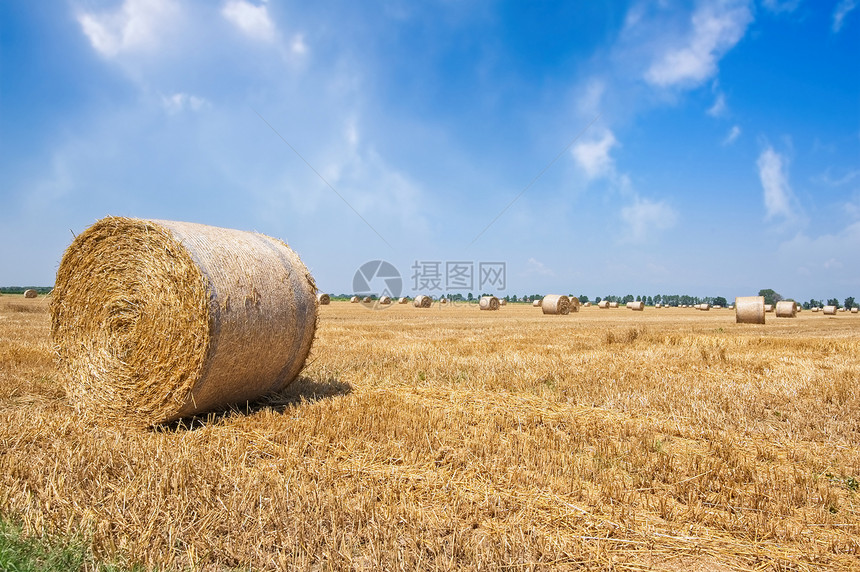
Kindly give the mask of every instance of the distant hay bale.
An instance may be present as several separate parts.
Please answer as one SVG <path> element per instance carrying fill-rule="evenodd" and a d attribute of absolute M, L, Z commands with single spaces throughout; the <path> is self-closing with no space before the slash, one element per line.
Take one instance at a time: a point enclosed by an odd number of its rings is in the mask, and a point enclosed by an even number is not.
<path fill-rule="evenodd" d="M 569 297 L 564 295 L 559 295 L 551 294 L 546 296 L 542 299 L 541 306 L 543 314 L 554 315 L 568 315 L 571 310 L 571 302 Z"/>
<path fill-rule="evenodd" d="M 842 307 L 838 308 L 838 311 L 841 312 L 845 312 L 846 310 L 846 308 L 845 307 Z"/>
<path fill-rule="evenodd" d="M 654 307 L 657 308 L 662 308 L 662 304 L 660 303 L 656 303 Z"/>
<path fill-rule="evenodd" d="M 352 296 L 350 299 L 350 303 L 358 303 L 360 302 L 360 298 L 357 296 Z"/>
<path fill-rule="evenodd" d="M 635 301 L 631 302 L 628 302 L 626 305 L 627 308 L 631 310 L 638 311 L 643 311 L 644 309 L 644 302 L 640 301 Z"/>
<path fill-rule="evenodd" d="M 398 304 L 407 304 L 409 301 L 408 297 L 402 297 L 398 299 Z"/>
<path fill-rule="evenodd" d="M 823 314 L 828 315 L 835 315 L 838 308 L 834 305 L 825 305 L 823 309 Z"/>
<path fill-rule="evenodd" d="M 479 306 L 480 310 L 487 310 L 491 311 L 498 310 L 500 306 L 500 301 L 497 297 L 493 296 L 482 296 L 479 301 Z"/>
<path fill-rule="evenodd" d="M 735 301 L 736 317 L 736 323 L 757 324 L 765 324 L 765 305 L 763 296 L 749 296 L 747 297 L 736 297 Z"/>
<path fill-rule="evenodd" d="M 382 305 L 388 305 L 392 303 L 392 300 L 390 296 L 384 295 L 379 298 L 379 304 Z"/>
<path fill-rule="evenodd" d="M 731 310 L 735 309 L 735 307 L 733 303 L 732 305 L 727 306 L 728 311 L 729 310 Z"/>
<path fill-rule="evenodd" d="M 329 294 L 323 293 L 318 293 L 317 296 L 317 300 L 320 306 L 321 305 L 329 305 L 331 300 Z"/>
<path fill-rule="evenodd" d="M 797 307 L 796 303 L 793 301 L 783 300 L 778 302 L 775 307 L 775 313 L 777 318 L 792 318 L 796 317 Z"/>
<path fill-rule="evenodd" d="M 445 305 L 448 304 L 448 299 L 444 297 L 441 297 L 439 301 L 441 305 Z"/>
<path fill-rule="evenodd" d="M 32 289 L 28 289 L 24 291 L 24 297 L 27 298 L 35 298 L 38 296 L 38 292 L 36 290 Z"/>
<path fill-rule="evenodd" d="M 609 302 L 609 307 L 612 308 L 617 308 L 619 307 L 619 303 L 617 302 Z"/>
<path fill-rule="evenodd" d="M 811 311 L 815 313 L 819 312 L 822 309 L 818 307 L 814 307 L 810 309 L 812 310 Z"/>
<path fill-rule="evenodd" d="M 609 304 L 609 302 L 605 300 L 598 302 L 598 308 L 602 309 L 606 309 L 610 307 Z"/>
<path fill-rule="evenodd" d="M 507 301 L 503 298 L 499 298 L 499 304 L 500 306 L 504 306 L 507 305 Z"/>
<path fill-rule="evenodd" d="M 722 309 L 722 305 L 713 305 L 712 308 L 715 309 Z"/>
<path fill-rule="evenodd" d="M 856 313 L 860 312 L 860 308 L 856 307 L 852 307 L 850 311 L 852 312 L 850 313 Z"/>
<path fill-rule="evenodd" d="M 702 303 L 698 305 L 698 309 L 701 311 L 709 311 L 710 309 L 710 304 L 704 303 Z"/>
<path fill-rule="evenodd" d="M 362 303 L 367 304 L 372 304 L 373 302 L 373 300 L 371 296 L 364 296 L 366 297 L 362 298 Z"/>
<path fill-rule="evenodd" d="M 584 307 L 589 307 L 591 306 L 591 302 L 586 302 L 581 305 Z"/>
<path fill-rule="evenodd" d="M 419 295 L 414 298 L 413 303 L 414 308 L 430 308 L 432 305 L 432 300 L 429 296 L 423 295 Z"/>
<path fill-rule="evenodd" d="M 766 313 L 770 313 L 774 311 L 774 306 L 770 304 L 765 304 L 765 311 Z"/>
<path fill-rule="evenodd" d="M 541 299 L 537 299 L 532 302 L 533 307 L 541 307 L 541 304 L 542 300 Z"/>
<path fill-rule="evenodd" d="M 51 309 L 52 333 L 60 371 L 70 397 L 81 412 L 105 420 L 151 425 L 258 399 L 288 385 L 299 374 L 309 353 L 316 328 L 318 307 L 314 280 L 297 254 L 280 240 L 255 233 L 183 222 L 108 217 L 99 221 L 72 240 L 59 266 Z"/>

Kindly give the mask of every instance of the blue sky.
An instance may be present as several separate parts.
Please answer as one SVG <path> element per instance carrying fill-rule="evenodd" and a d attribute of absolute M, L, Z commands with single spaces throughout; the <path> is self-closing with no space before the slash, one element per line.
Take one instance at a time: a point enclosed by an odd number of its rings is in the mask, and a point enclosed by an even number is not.
<path fill-rule="evenodd" d="M 400 270 L 410 291 L 414 261 L 505 261 L 508 293 L 675 294 L 735 297 L 768 288 L 798 299 L 860 295 L 860 0 L 786 0 L 691 2 L 326 2 L 139 0 L 37 2 L 6 0 L 0 8 L 0 285 L 51 285 L 63 252 L 75 234 L 106 215 L 183 220 L 256 231 L 282 238 L 298 251 L 325 292 L 350 292 L 355 269 L 368 260 L 388 259 Z"/>

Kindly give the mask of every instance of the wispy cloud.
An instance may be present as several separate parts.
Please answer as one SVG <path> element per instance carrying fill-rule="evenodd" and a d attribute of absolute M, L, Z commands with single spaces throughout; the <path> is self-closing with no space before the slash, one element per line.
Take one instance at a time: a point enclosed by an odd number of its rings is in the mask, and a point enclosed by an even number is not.
<path fill-rule="evenodd" d="M 763 189 L 763 198 L 766 211 L 766 219 L 782 218 L 788 220 L 796 218 L 792 207 L 794 196 L 789 183 L 787 171 L 787 160 L 769 145 L 763 150 L 758 159 L 757 164 L 760 179 Z"/>
<path fill-rule="evenodd" d="M 713 117 L 718 117 L 722 116 L 726 113 L 727 109 L 726 101 L 725 100 L 725 96 L 722 92 L 718 92 L 714 104 L 707 110 L 707 114 Z"/>
<path fill-rule="evenodd" d="M 841 31 L 844 23 L 845 17 L 857 7 L 857 4 L 855 0 L 841 0 L 834 10 L 832 28 L 833 33 L 837 33 Z"/>
<path fill-rule="evenodd" d="M 696 86 L 714 76 L 717 71 L 717 64 L 722 55 L 736 45 L 744 35 L 747 27 L 752 20 L 752 14 L 746 1 L 725 0 L 717 2 L 701 4 L 691 16 L 691 25 L 687 34 L 662 50 L 648 68 L 644 77 L 648 83 L 663 88 Z"/>
<path fill-rule="evenodd" d="M 741 128 L 737 125 L 733 125 L 726 136 L 723 141 L 723 145 L 727 146 L 732 144 L 740 136 L 742 132 Z"/>
<path fill-rule="evenodd" d="M 125 0 L 119 8 L 111 12 L 94 13 L 82 12 L 77 15 L 77 19 L 83 31 L 96 51 L 106 57 L 114 57 L 124 51 L 144 50 L 153 48 L 158 45 L 159 34 L 170 20 L 177 14 L 179 9 L 172 0 Z"/>
<path fill-rule="evenodd" d="M 582 168 L 589 179 L 593 179 L 613 173 L 614 162 L 610 155 L 612 148 L 619 144 L 611 130 L 605 128 L 600 135 L 578 143 L 572 148 L 571 152 L 577 164 Z"/>
<path fill-rule="evenodd" d="M 161 96 L 162 104 L 168 113 L 177 113 L 186 110 L 199 111 L 208 106 L 209 102 L 204 98 L 185 93 L 179 92 L 166 96 Z"/>
<path fill-rule="evenodd" d="M 676 224 L 678 217 L 676 210 L 664 201 L 655 201 L 637 196 L 632 203 L 622 208 L 621 216 L 628 228 L 629 234 L 627 239 L 632 242 L 642 242 L 657 230 L 667 230 Z"/>
<path fill-rule="evenodd" d="M 800 4 L 802 0 L 763 0 L 762 5 L 768 10 L 774 13 L 792 12 L 796 10 Z"/>
<path fill-rule="evenodd" d="M 223 7 L 221 12 L 224 17 L 246 35 L 256 40 L 269 42 L 275 38 L 276 27 L 269 16 L 268 10 L 265 4 L 256 5 L 244 0 L 229 0 Z"/>
<path fill-rule="evenodd" d="M 526 276 L 547 276 L 551 277 L 555 276 L 555 272 L 543 263 L 532 257 L 528 259 L 525 272 Z"/>

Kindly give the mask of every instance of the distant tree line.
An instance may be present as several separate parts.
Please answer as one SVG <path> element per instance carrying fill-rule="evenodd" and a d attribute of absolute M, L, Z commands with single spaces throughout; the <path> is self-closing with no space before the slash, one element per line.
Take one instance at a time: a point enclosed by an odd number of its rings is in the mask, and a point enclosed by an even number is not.
<path fill-rule="evenodd" d="M 49 293 L 53 290 L 53 286 L 7 286 L 5 287 L 0 287 L 0 294 L 23 294 L 26 290 L 31 289 L 35 290 L 41 295 Z"/>

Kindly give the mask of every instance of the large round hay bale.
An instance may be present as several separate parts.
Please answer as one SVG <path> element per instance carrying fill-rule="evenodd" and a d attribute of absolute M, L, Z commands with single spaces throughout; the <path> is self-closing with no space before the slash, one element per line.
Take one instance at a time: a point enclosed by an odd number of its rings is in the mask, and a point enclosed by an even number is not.
<path fill-rule="evenodd" d="M 763 296 L 749 296 L 747 297 L 736 297 L 735 301 L 736 317 L 736 323 L 759 324 L 765 324 L 765 305 Z"/>
<path fill-rule="evenodd" d="M 609 308 L 609 302 L 605 300 L 602 300 L 597 304 L 599 309 L 605 309 Z"/>
<path fill-rule="evenodd" d="M 709 311 L 710 309 L 710 304 L 706 303 L 701 303 L 698 305 L 698 309 L 701 311 Z"/>
<path fill-rule="evenodd" d="M 778 302 L 775 307 L 775 313 L 777 318 L 792 318 L 796 317 L 797 306 L 794 301 L 783 300 Z"/>
<path fill-rule="evenodd" d="M 570 305 L 570 312 L 573 313 L 578 312 L 581 305 L 579 298 L 575 297 L 569 297 Z"/>
<path fill-rule="evenodd" d="M 38 292 L 36 290 L 32 289 L 28 289 L 24 291 L 24 297 L 27 298 L 35 298 L 38 296 Z"/>
<path fill-rule="evenodd" d="M 828 315 L 835 315 L 837 311 L 837 307 L 834 305 L 825 305 L 823 309 L 823 314 Z"/>
<path fill-rule="evenodd" d="M 479 306 L 480 310 L 499 310 L 500 304 L 499 299 L 494 296 L 482 296 L 479 301 Z"/>
<path fill-rule="evenodd" d="M 546 296 L 542 299 L 541 306 L 543 314 L 554 315 L 568 315 L 571 310 L 571 306 L 570 297 L 563 295 L 559 295 L 551 294 Z"/>
<path fill-rule="evenodd" d="M 398 299 L 398 304 L 407 304 L 409 300 L 408 297 L 402 297 Z"/>
<path fill-rule="evenodd" d="M 811 310 L 812 312 L 816 313 L 820 311 L 822 309 L 818 307 L 812 307 Z"/>
<path fill-rule="evenodd" d="M 390 296 L 384 295 L 379 298 L 379 304 L 382 305 L 388 305 L 392 303 L 392 300 Z"/>
<path fill-rule="evenodd" d="M 535 307 L 541 307 L 541 303 L 542 301 L 541 299 L 537 299 L 532 302 L 532 306 Z"/>
<path fill-rule="evenodd" d="M 432 300 L 429 296 L 423 295 L 419 295 L 414 298 L 413 303 L 414 308 L 430 308 L 432 305 Z"/>
<path fill-rule="evenodd" d="M 360 302 L 360 298 L 357 296 L 352 296 L 350 299 L 350 303 L 358 303 Z"/>
<path fill-rule="evenodd" d="M 318 293 L 317 296 L 317 300 L 319 305 L 329 305 L 331 300 L 330 299 L 330 295 L 325 293 Z"/>
<path fill-rule="evenodd" d="M 628 302 L 626 305 L 627 308 L 636 311 L 643 311 L 644 309 L 644 302 L 640 301 L 634 301 L 632 302 Z"/>
<path fill-rule="evenodd" d="M 856 307 L 852 307 L 850 311 L 852 313 L 858 313 L 860 312 L 860 308 Z"/>
<path fill-rule="evenodd" d="M 846 308 L 844 307 L 839 307 L 838 310 L 840 312 L 845 312 L 846 310 Z"/>
<path fill-rule="evenodd" d="M 609 307 L 612 308 L 617 308 L 619 307 L 619 303 L 617 302 L 609 302 Z"/>
<path fill-rule="evenodd" d="M 257 399 L 286 386 L 299 374 L 311 349 L 317 318 L 316 283 L 296 253 L 279 240 L 255 233 L 190 223 L 110 217 L 100 220 L 73 240 L 59 266 L 51 309 L 52 333 L 63 382 L 80 412 L 103 419 L 150 425 Z"/>

